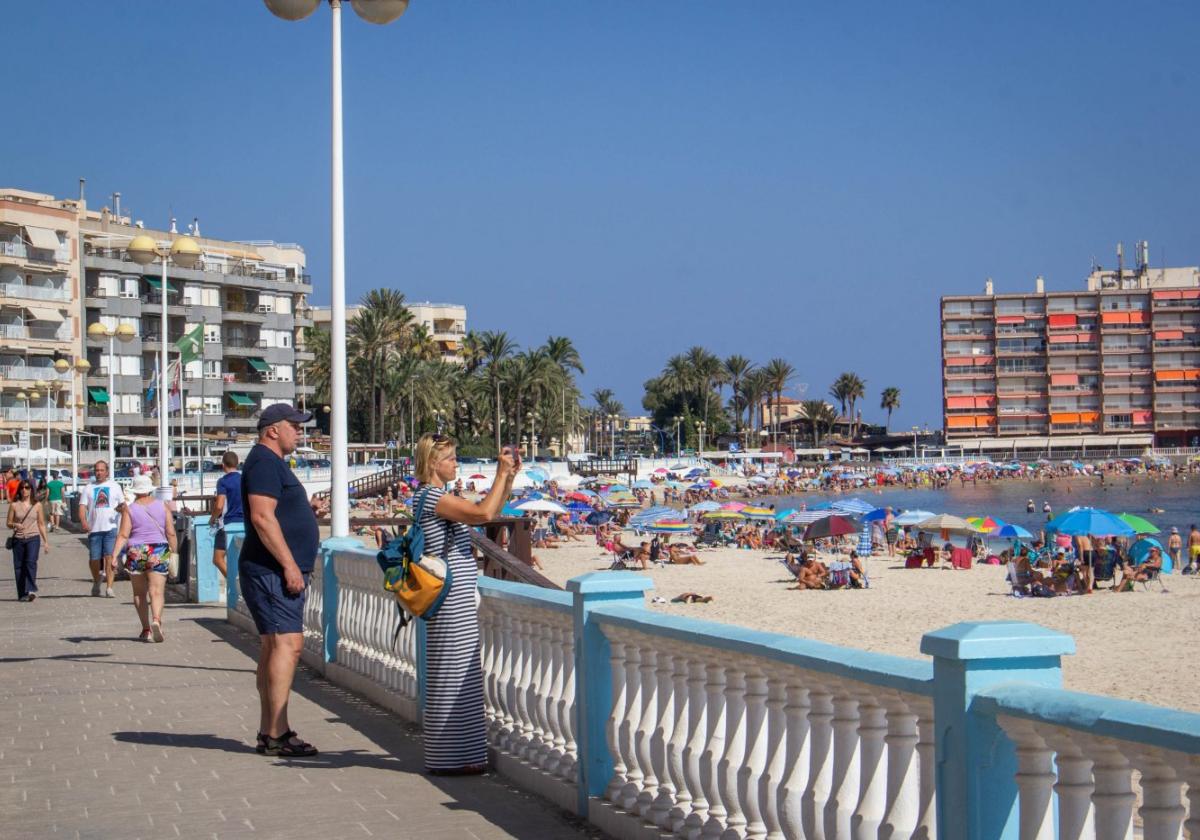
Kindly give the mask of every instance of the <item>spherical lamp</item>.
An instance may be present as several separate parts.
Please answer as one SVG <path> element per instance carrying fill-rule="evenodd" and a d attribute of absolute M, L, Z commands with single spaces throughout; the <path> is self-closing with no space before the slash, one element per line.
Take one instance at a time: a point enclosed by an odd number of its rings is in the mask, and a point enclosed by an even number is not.
<path fill-rule="evenodd" d="M 355 12 L 362 18 L 368 22 L 381 25 L 389 23 L 399 18 L 408 8 L 409 0 L 351 0 L 351 4 Z"/>
<path fill-rule="evenodd" d="M 119 341 L 126 342 L 132 340 L 135 336 L 134 328 L 128 324 L 122 324 L 117 327 L 115 334 Z"/>
<path fill-rule="evenodd" d="M 192 268 L 198 263 L 202 255 L 202 251 L 199 245 L 192 237 L 182 236 L 173 241 L 170 251 L 172 259 L 178 265 L 185 268 Z"/>
<path fill-rule="evenodd" d="M 320 0 L 265 0 L 265 4 L 274 15 L 288 21 L 296 21 L 306 18 L 314 12 L 319 4 Z"/>
<path fill-rule="evenodd" d="M 71 368 L 71 364 L 66 359 L 60 358 L 53 363 L 54 370 L 60 374 L 67 372 Z"/>
<path fill-rule="evenodd" d="M 24 401 L 30 399 L 29 395 L 22 391 L 17 393 L 15 397 L 17 401 Z"/>
<path fill-rule="evenodd" d="M 97 339 L 107 338 L 110 335 L 108 330 L 101 322 L 94 322 L 87 329 L 87 333 L 90 338 Z"/>
<path fill-rule="evenodd" d="M 131 260 L 140 265 L 145 266 L 155 261 L 159 256 L 156 242 L 153 237 L 142 233 L 131 240 L 126 249 Z"/>
<path fill-rule="evenodd" d="M 86 374 L 92 367 L 89 361 L 84 358 L 80 358 L 75 361 L 74 366 L 75 370 L 82 374 Z"/>

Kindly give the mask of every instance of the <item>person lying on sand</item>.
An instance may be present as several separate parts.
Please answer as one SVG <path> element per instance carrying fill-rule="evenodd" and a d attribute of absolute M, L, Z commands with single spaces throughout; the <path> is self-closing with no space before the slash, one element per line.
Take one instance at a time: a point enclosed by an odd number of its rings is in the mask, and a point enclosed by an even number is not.
<path fill-rule="evenodd" d="M 709 603 L 714 600 L 713 596 L 707 595 L 702 595 L 695 593 L 684 593 L 672 599 L 672 602 L 692 604 L 693 603 Z"/>

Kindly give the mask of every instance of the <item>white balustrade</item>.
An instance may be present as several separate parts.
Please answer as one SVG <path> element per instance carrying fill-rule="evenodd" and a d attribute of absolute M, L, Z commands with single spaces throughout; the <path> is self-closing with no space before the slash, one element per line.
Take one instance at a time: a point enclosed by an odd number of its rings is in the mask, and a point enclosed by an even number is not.
<path fill-rule="evenodd" d="M 323 574 L 319 565 L 310 576 L 303 617 L 303 657 L 307 663 L 324 671 L 324 630 L 322 620 L 323 598 Z"/>
<path fill-rule="evenodd" d="M 1148 840 L 1181 840 L 1185 827 L 1196 837 L 1197 819 L 1183 820 L 1194 813 L 1200 772 L 1196 757 L 1131 741 L 1118 740 L 1048 723 L 999 714 L 997 721 L 1014 745 L 1018 757 L 1019 837 L 1025 840 L 1131 840 L 1135 835 L 1135 812 L 1141 823 L 1140 836 Z M 1184 784 L 1192 809 L 1184 807 Z M 1141 805 L 1137 808 L 1138 788 L 1141 792 Z"/>

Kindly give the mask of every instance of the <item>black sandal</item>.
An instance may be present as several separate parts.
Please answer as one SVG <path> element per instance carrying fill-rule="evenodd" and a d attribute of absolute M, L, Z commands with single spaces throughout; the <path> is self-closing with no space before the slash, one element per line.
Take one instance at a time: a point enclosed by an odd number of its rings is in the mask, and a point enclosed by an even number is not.
<path fill-rule="evenodd" d="M 266 753 L 283 757 L 308 757 L 318 755 L 317 747 L 300 739 L 295 732 L 290 730 L 278 738 L 266 737 Z"/>

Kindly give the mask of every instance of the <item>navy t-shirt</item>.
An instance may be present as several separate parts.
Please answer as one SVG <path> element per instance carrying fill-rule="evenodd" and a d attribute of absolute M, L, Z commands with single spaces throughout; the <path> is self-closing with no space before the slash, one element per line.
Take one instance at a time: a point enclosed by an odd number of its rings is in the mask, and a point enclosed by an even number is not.
<path fill-rule="evenodd" d="M 263 444 L 255 444 L 244 463 L 241 480 L 241 499 L 244 512 L 250 510 L 249 495 L 267 496 L 277 500 L 275 515 L 286 543 L 300 571 L 307 574 L 312 571 L 319 545 L 319 529 L 305 489 L 284 460 Z M 245 517 L 245 539 L 239 560 L 240 566 L 251 574 L 282 574 L 282 567 L 262 542 L 254 526 L 252 517 Z"/>
<path fill-rule="evenodd" d="M 225 502 L 222 517 L 223 523 L 240 523 L 244 521 L 244 509 L 241 491 L 242 477 L 239 472 L 235 471 L 225 474 L 218 480 L 216 494 L 225 497 Z"/>

